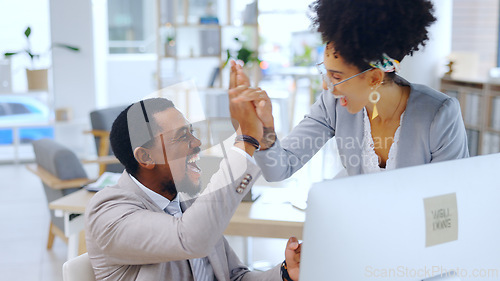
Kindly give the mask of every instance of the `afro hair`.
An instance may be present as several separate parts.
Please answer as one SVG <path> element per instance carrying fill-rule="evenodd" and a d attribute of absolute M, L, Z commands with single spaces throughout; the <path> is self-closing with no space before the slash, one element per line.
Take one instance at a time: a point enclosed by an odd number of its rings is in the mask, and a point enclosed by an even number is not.
<path fill-rule="evenodd" d="M 380 61 L 384 53 L 395 59 L 401 61 L 406 55 L 410 55 L 425 45 L 428 38 L 428 28 L 436 19 L 433 15 L 433 4 L 426 0 L 316 0 L 310 6 L 313 16 L 311 17 L 313 26 L 321 34 L 323 41 L 327 43 L 332 42 L 337 52 L 343 57 L 345 61 L 357 67 L 361 70 L 369 68 L 368 62 Z"/>

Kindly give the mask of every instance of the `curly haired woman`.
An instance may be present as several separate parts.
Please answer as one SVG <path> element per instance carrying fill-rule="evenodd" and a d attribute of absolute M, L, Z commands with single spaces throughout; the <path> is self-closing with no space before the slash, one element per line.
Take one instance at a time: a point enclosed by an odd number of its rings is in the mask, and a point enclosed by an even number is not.
<path fill-rule="evenodd" d="M 267 181 L 279 181 L 287 178 L 299 169 L 331 138 L 335 136 L 342 163 L 349 175 L 355 175 L 468 157 L 467 139 L 458 101 L 424 85 L 413 84 L 398 76 L 399 62 L 406 56 L 423 47 L 428 39 L 428 28 L 436 19 L 433 15 L 433 5 L 429 0 L 317 0 L 310 6 L 314 14 L 312 21 L 326 43 L 323 63 L 318 64 L 323 77 L 323 91 L 309 113 L 282 141 L 276 140 L 270 100 L 266 93 L 248 89 L 249 83 L 240 66 L 232 63 L 232 94 L 231 103 L 252 101 L 263 124 L 265 136 L 260 142 L 262 149 L 254 155 Z"/>

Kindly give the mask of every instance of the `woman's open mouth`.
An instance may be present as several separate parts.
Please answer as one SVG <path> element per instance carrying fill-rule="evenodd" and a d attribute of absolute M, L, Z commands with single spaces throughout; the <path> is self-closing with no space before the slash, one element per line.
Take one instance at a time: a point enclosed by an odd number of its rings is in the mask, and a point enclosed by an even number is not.
<path fill-rule="evenodd" d="M 347 104 L 347 100 L 345 96 L 341 96 L 343 97 L 340 97 L 340 101 L 341 105 L 345 107 Z"/>
<path fill-rule="evenodd" d="M 333 94 L 334 98 L 338 99 L 340 100 L 340 104 L 345 107 L 347 104 L 347 100 L 345 96 L 341 95 L 339 95 Z"/>

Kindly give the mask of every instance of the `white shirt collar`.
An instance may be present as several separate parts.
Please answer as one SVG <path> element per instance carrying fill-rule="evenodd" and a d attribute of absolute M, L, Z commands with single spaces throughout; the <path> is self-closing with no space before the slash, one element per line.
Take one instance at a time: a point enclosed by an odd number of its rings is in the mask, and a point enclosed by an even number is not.
<path fill-rule="evenodd" d="M 131 175 L 129 174 L 130 178 L 136 183 L 138 187 L 142 189 L 148 196 L 157 206 L 163 210 L 168 206 L 171 201 L 170 200 L 159 194 L 146 187 Z M 180 211 L 180 206 L 178 196 L 176 196 L 172 201 L 177 203 Z"/>

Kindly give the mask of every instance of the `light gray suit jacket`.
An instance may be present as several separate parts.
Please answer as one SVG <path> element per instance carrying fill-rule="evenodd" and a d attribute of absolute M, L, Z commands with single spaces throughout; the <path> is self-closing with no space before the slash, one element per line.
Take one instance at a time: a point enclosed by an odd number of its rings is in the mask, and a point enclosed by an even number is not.
<path fill-rule="evenodd" d="M 311 112 L 298 124 L 286 138 L 277 142 L 269 149 L 255 153 L 254 157 L 261 168 L 265 179 L 269 181 L 278 181 L 288 178 L 310 160 L 314 154 L 331 138 L 335 136 L 341 160 L 349 175 L 357 175 L 362 173 L 361 163 L 362 159 L 363 131 L 363 111 L 351 115 L 331 94 L 322 94 L 311 108 Z M 457 100 L 423 85 L 413 84 L 397 76 L 398 83 L 410 86 L 411 90 L 400 131 L 400 135 L 396 160 L 396 168 L 401 168 L 435 162 L 468 157 L 467 136 L 462 118 L 459 104 Z"/>
<path fill-rule="evenodd" d="M 246 266 L 242 264 L 225 239 L 222 234 L 243 197 L 249 190 L 260 173 L 260 169 L 237 151 L 229 150 L 227 160 L 221 161 L 221 169 L 212 177 L 211 182 L 195 201 L 181 201 L 183 216 L 179 218 L 173 217 L 162 210 L 134 183 L 126 172 L 122 174 L 117 185 L 105 188 L 94 196 L 87 207 L 85 215 L 87 249 L 97 280 L 138 280 L 149 281 L 170 280 L 174 281 L 185 280 L 194 280 L 188 259 L 208 257 L 217 281 L 234 280 L 281 280 L 279 265 L 266 272 L 250 272 Z M 236 191 L 247 174 L 253 178 L 241 194 Z M 231 171 L 235 181 L 231 180 Z"/>

